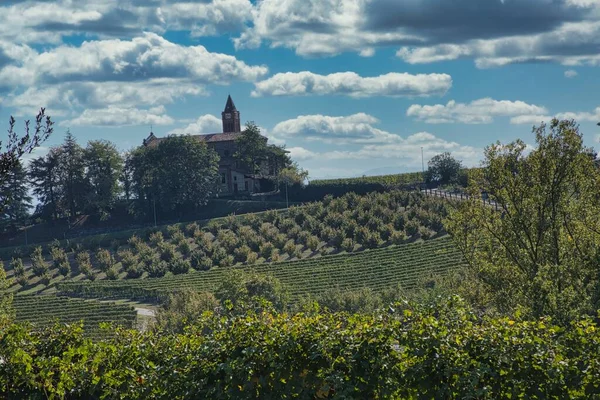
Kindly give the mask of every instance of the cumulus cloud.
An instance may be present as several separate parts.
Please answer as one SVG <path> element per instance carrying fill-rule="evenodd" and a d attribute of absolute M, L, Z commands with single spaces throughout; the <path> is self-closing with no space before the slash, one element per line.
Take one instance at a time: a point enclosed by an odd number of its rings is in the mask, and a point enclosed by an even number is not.
<path fill-rule="evenodd" d="M 209 114 L 206 114 L 201 116 L 195 121 L 183 128 L 174 129 L 168 133 L 177 135 L 186 134 L 201 134 L 221 132 L 222 130 L 222 120 L 213 115 Z"/>
<path fill-rule="evenodd" d="M 20 65 L 10 65 L 0 70 L 1 80 L 14 86 L 50 83 L 58 83 L 66 81 L 136 81 L 161 78 L 186 78 L 199 83 L 226 83 L 232 80 L 254 81 L 266 74 L 268 70 L 265 66 L 250 66 L 230 55 L 209 52 L 204 46 L 184 46 L 173 43 L 153 33 L 146 34 L 129 40 L 101 40 L 84 42 L 80 47 L 75 47 L 63 45 L 30 57 Z"/>
<path fill-rule="evenodd" d="M 450 75 L 444 74 L 420 74 L 414 75 L 406 73 L 390 73 L 373 77 L 363 77 L 353 72 L 343 72 L 326 75 L 321 75 L 306 71 L 295 73 L 279 73 L 265 80 L 255 83 L 255 89 L 252 93 L 253 97 L 266 96 L 279 96 L 320 95 L 344 95 L 354 97 L 387 96 L 420 96 L 443 95 L 452 87 L 452 79 Z"/>
<path fill-rule="evenodd" d="M 441 104 L 431 105 L 411 105 L 406 112 L 407 116 L 416 118 L 417 120 L 432 124 L 447 123 L 484 124 L 492 122 L 494 117 L 502 116 L 507 117 L 537 116 L 546 114 L 547 110 L 543 107 L 526 103 L 522 101 L 510 101 L 504 100 L 500 101 L 489 98 L 483 98 L 467 104 L 463 103 L 458 103 L 453 100 L 449 101 L 446 105 Z"/>
<path fill-rule="evenodd" d="M 123 108 L 114 106 L 110 106 L 104 109 L 87 109 L 79 116 L 71 120 L 65 120 L 60 123 L 61 126 L 110 126 L 115 127 L 135 125 L 168 125 L 173 124 L 174 120 L 170 116 L 166 115 L 166 109 L 162 106 L 156 107 L 146 110 L 134 108 Z"/>
<path fill-rule="evenodd" d="M 280 122 L 273 129 L 273 133 L 276 137 L 295 138 L 299 138 L 310 141 L 322 141 L 340 144 L 347 143 L 362 143 L 377 142 L 382 143 L 394 141 L 397 136 L 376 128 L 373 125 L 379 122 L 375 117 L 364 113 L 358 113 L 347 116 L 307 115 L 302 115 L 295 118 Z"/>
<path fill-rule="evenodd" d="M 511 0 L 459 0 L 451 2 L 432 0 L 398 1 L 392 0 L 350 0 L 342 2 L 335 0 L 310 1 L 300 0 L 264 0 L 256 4 L 252 26 L 235 40 L 237 47 L 255 47 L 264 41 L 275 47 L 289 47 L 304 56 L 330 56 L 346 51 L 353 51 L 368 57 L 377 46 L 400 46 L 398 56 L 411 63 L 423 63 L 469 57 L 475 58 L 479 67 L 501 66 L 509 63 L 531 61 L 552 61 L 567 65 L 598 64 L 600 2 L 593 0 L 533 0 L 529 1 Z"/>
<path fill-rule="evenodd" d="M 561 112 L 554 115 L 539 115 L 519 116 L 511 118 L 511 124 L 527 124 L 538 125 L 542 122 L 549 122 L 552 118 L 563 119 L 574 119 L 577 123 L 586 122 L 590 122 L 595 123 L 600 122 L 600 107 L 598 107 L 591 112 Z"/>
<path fill-rule="evenodd" d="M 578 75 L 577 71 L 573 70 L 568 70 L 564 72 L 564 76 L 567 78 L 574 78 Z"/>

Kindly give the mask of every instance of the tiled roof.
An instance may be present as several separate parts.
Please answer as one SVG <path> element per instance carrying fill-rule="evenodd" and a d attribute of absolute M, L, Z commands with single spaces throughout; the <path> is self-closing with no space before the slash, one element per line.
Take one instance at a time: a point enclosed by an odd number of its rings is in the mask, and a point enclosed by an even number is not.
<path fill-rule="evenodd" d="M 209 134 L 189 135 L 199 140 L 209 143 L 232 141 L 236 140 L 242 133 L 240 132 L 236 132 L 232 133 L 213 133 Z M 145 140 L 144 139 L 144 144 L 155 143 L 159 143 L 167 137 L 159 138 L 153 135 L 152 135 Z"/>

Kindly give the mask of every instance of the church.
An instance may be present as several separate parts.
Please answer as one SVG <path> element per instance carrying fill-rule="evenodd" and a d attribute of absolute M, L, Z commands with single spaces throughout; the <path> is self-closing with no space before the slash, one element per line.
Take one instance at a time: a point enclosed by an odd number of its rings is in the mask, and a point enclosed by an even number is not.
<path fill-rule="evenodd" d="M 219 196 L 226 196 L 250 195 L 272 190 L 273 186 L 273 179 L 276 172 L 277 166 L 273 165 L 267 160 L 261 161 L 261 170 L 257 172 L 243 166 L 234 158 L 237 148 L 236 139 L 242 135 L 240 113 L 229 95 L 222 113 L 222 132 L 206 134 L 189 134 L 194 138 L 204 142 L 220 156 L 219 166 L 220 184 Z M 152 131 L 149 136 L 143 141 L 143 145 L 148 147 L 157 146 L 164 138 L 157 138 Z M 265 142 L 269 139 L 264 137 Z"/>

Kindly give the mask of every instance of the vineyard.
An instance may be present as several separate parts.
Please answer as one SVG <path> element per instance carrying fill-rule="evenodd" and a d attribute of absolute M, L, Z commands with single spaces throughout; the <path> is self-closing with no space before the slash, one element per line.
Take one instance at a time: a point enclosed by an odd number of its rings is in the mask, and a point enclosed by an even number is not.
<path fill-rule="evenodd" d="M 36 247 L 26 259 L 16 257 L 6 264 L 7 274 L 12 281 L 11 290 L 29 293 L 40 293 L 58 284 L 71 281 L 115 281 L 124 279 L 131 281 L 141 278 L 158 278 L 210 270 L 214 267 L 226 268 L 236 265 L 248 266 L 304 259 L 344 252 L 350 253 L 408 243 L 418 239 L 427 240 L 444 235 L 442 220 L 446 213 L 444 201 L 413 192 L 391 191 L 384 193 L 372 193 L 361 196 L 351 193 L 338 198 L 326 197 L 323 201 L 292 207 L 283 212 L 270 211 L 263 213 L 229 217 L 211 221 L 204 226 L 193 223 L 184 226 L 180 224 L 147 231 L 145 236 L 130 236 L 126 242 L 117 242 L 105 247 L 93 245 L 87 248 L 76 246 L 66 248 L 55 243 L 47 248 Z M 260 265 L 257 269 L 270 268 Z"/>
<path fill-rule="evenodd" d="M 413 173 L 407 173 L 386 175 L 357 177 L 353 178 L 332 179 L 314 180 L 310 182 L 310 185 L 320 186 L 327 185 L 347 185 L 370 184 L 379 184 L 393 186 L 417 184 L 423 182 L 423 174 L 420 172 L 415 172 Z"/>
<path fill-rule="evenodd" d="M 134 327 L 137 314 L 132 306 L 121 305 L 93 300 L 86 300 L 48 295 L 25 295 L 14 297 L 13 303 L 17 322 L 30 322 L 37 328 L 51 325 L 58 321 L 62 323 L 76 323 L 84 320 L 84 330 L 90 337 L 104 337 L 109 333 L 99 329 L 99 323 L 111 323 L 128 328 Z"/>
<path fill-rule="evenodd" d="M 435 240 L 365 251 L 359 253 L 334 255 L 297 261 L 239 267 L 264 274 L 271 274 L 289 286 L 292 298 L 297 299 L 306 295 L 317 295 L 336 287 L 342 290 L 353 290 L 367 287 L 377 291 L 401 285 L 404 289 L 413 287 L 419 278 L 430 273 L 444 273 L 463 264 L 462 257 L 450 238 L 446 236 Z M 124 281 L 78 282 L 59 284 L 58 288 L 63 294 L 90 297 L 125 298 L 155 300 L 159 299 L 167 292 L 184 288 L 191 288 L 198 291 L 211 291 L 217 287 L 223 276 L 231 268 L 215 268 L 208 271 L 191 273 L 187 275 L 150 279 Z"/>

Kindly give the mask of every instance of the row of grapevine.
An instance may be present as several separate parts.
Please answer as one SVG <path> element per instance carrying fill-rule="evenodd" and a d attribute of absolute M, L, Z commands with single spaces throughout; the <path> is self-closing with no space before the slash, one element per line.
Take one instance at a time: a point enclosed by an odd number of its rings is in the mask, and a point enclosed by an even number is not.
<path fill-rule="evenodd" d="M 372 193 L 360 196 L 351 192 L 339 198 L 328 196 L 322 201 L 291 208 L 284 213 L 273 211 L 215 220 L 202 227 L 195 223 L 169 226 L 165 229 L 152 231 L 145 237 L 132 236 L 126 245 L 99 249 L 94 252 L 83 250 L 69 253 L 60 247 L 50 248 L 50 260 L 45 259 L 40 248 L 35 249 L 29 260 L 31 274 L 24 270 L 22 259 L 13 259 L 7 274 L 13 277 L 14 284 L 26 289 L 34 285 L 43 287 L 51 282 L 65 281 L 72 278 L 92 281 L 98 279 L 113 280 L 184 274 L 190 271 L 208 270 L 215 266 L 224 267 L 301 259 L 341 252 L 353 252 L 406 243 L 419 238 L 425 240 L 444 234 L 442 220 L 446 212 L 444 201 L 413 192 L 391 191 L 384 193 Z"/>
<path fill-rule="evenodd" d="M 423 182 L 423 176 L 421 172 L 415 172 L 411 173 L 393 174 L 388 175 L 366 176 L 350 178 L 328 179 L 314 180 L 310 182 L 310 185 L 320 186 L 327 185 L 346 185 L 369 184 L 373 183 L 393 186 L 402 185 L 417 184 Z"/>
<path fill-rule="evenodd" d="M 103 336 L 103 332 L 99 328 L 99 324 L 107 322 L 129 328 L 134 327 L 137 316 L 136 312 L 132 306 L 92 300 L 78 299 L 48 295 L 19 295 L 14 297 L 13 302 L 17 322 L 28 322 L 37 328 L 49 326 L 56 322 L 65 323 L 76 323 L 80 321 L 84 321 L 84 329 L 86 333 L 93 337 Z"/>
<path fill-rule="evenodd" d="M 366 251 L 358 253 L 334 255 L 295 261 L 238 267 L 264 274 L 271 274 L 289 287 L 293 299 L 308 295 L 317 295 L 335 287 L 345 290 L 354 290 L 366 287 L 378 290 L 400 286 L 411 288 L 419 278 L 428 273 L 444 273 L 463 264 L 462 256 L 450 238 L 446 236 L 435 240 Z M 190 274 L 160 278 L 122 281 L 68 282 L 57 284 L 58 290 L 65 295 L 92 297 L 155 299 L 169 292 L 187 287 L 200 291 L 210 291 L 216 288 L 228 269 L 224 268 L 215 268 L 208 271 L 190 273 Z"/>

